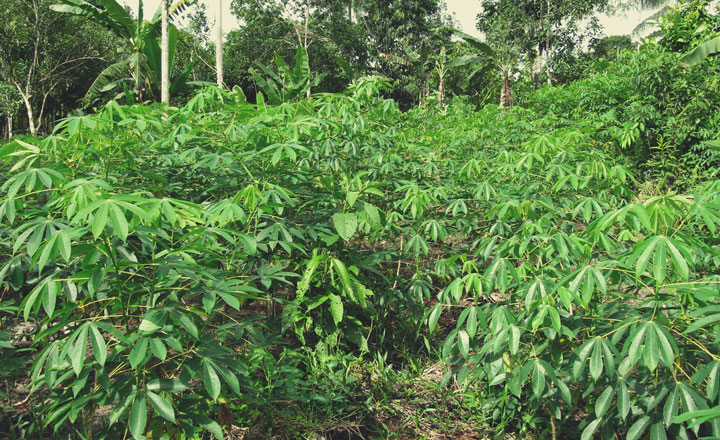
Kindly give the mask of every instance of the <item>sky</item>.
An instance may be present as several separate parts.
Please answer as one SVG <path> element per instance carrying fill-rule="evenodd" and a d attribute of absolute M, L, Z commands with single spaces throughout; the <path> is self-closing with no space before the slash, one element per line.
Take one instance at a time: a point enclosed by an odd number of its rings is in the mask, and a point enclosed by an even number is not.
<path fill-rule="evenodd" d="M 459 24 L 462 31 L 479 37 L 479 34 L 475 28 L 475 18 L 481 7 L 481 0 L 446 0 L 449 12 L 454 15 Z M 650 12 L 642 13 L 630 10 L 625 15 L 613 16 L 604 15 L 599 17 L 600 23 L 604 26 L 606 35 L 622 35 L 629 34 L 632 30 L 644 17 L 649 16 Z M 238 21 L 230 12 L 230 6 L 231 0 L 198 0 L 206 3 L 208 15 L 211 22 L 217 15 L 221 1 L 223 8 L 223 27 L 225 32 L 235 29 L 239 26 Z M 144 0 L 144 15 L 151 18 L 159 6 L 161 0 Z M 138 0 L 119 0 L 121 4 L 130 5 L 134 11 L 138 4 Z"/>

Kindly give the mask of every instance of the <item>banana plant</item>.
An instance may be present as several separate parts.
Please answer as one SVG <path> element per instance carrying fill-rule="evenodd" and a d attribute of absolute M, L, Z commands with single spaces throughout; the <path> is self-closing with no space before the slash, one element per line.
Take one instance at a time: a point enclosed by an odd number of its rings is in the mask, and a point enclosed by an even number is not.
<path fill-rule="evenodd" d="M 126 42 L 130 55 L 125 59 L 109 66 L 100 73 L 88 90 L 85 98 L 94 98 L 105 92 L 122 87 L 126 82 L 128 75 L 132 80 L 134 93 L 139 102 L 148 96 L 154 96 L 153 90 L 158 87 L 161 74 L 161 50 L 159 42 L 161 23 L 160 8 L 149 22 L 143 19 L 143 0 L 138 0 L 138 18 L 133 18 L 129 11 L 115 0 L 99 0 L 100 8 L 85 0 L 62 0 L 60 4 L 51 5 L 51 9 L 58 12 L 68 13 L 85 17 L 109 29 Z M 183 72 L 171 85 L 171 93 L 185 89 L 193 66 L 189 64 Z M 169 25 L 169 59 L 172 66 L 177 44 L 177 27 Z M 197 0 L 181 0 L 171 5 L 170 16 L 176 16 Z"/>
<path fill-rule="evenodd" d="M 277 68 L 277 72 L 259 63 L 257 65 L 260 71 L 253 68 L 249 70 L 255 81 L 265 93 L 270 104 L 277 105 L 286 102 L 293 102 L 303 97 L 324 78 L 325 74 L 319 75 L 311 79 L 309 64 L 309 57 L 306 49 L 302 46 L 298 46 L 295 56 L 295 66 L 291 69 L 287 63 L 279 54 L 275 53 L 275 61 Z"/>
<path fill-rule="evenodd" d="M 406 46 L 404 47 L 405 57 L 387 53 L 380 54 L 381 56 L 388 61 L 410 68 L 414 74 L 419 78 L 419 93 L 418 100 L 421 104 L 423 100 L 430 93 L 427 87 L 428 77 L 428 67 L 433 61 L 427 39 L 423 39 L 419 51 L 415 51 Z"/>
<path fill-rule="evenodd" d="M 476 55 L 461 56 L 454 59 L 447 63 L 447 68 L 463 66 L 471 64 L 480 64 L 480 67 L 475 70 L 466 78 L 464 82 L 466 87 L 476 76 L 481 76 L 487 72 L 496 70 L 502 75 L 502 81 L 500 101 L 500 107 L 512 107 L 513 103 L 510 75 L 513 66 L 511 61 L 497 52 L 488 45 L 477 38 L 456 30 L 455 35 L 468 43 L 471 47 L 477 51 Z"/>
<path fill-rule="evenodd" d="M 703 62 L 706 58 L 717 55 L 720 51 L 720 37 L 715 37 L 708 41 L 699 45 L 683 56 L 680 60 L 680 64 L 686 67 L 692 67 L 698 65 Z"/>

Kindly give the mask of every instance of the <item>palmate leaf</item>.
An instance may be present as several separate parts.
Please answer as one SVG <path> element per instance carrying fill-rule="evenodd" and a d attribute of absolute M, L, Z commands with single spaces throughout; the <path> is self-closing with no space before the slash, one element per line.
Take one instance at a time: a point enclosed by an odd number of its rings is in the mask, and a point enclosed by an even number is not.
<path fill-rule="evenodd" d="M 134 215 L 130 216 L 137 222 L 145 220 L 149 220 L 149 214 L 142 208 L 137 205 L 141 203 L 147 202 L 140 197 L 128 195 L 113 195 L 107 198 L 94 201 L 78 212 L 72 221 L 80 223 L 84 221 L 88 221 L 94 237 L 97 239 L 104 231 L 109 222 L 113 229 L 113 233 L 121 239 L 125 241 L 130 231 L 131 225 L 128 221 L 126 215 L 128 212 Z"/>
<path fill-rule="evenodd" d="M 636 326 L 631 333 L 624 347 L 627 358 L 631 365 L 635 365 L 642 357 L 644 364 L 651 372 L 655 370 L 659 362 L 669 368 L 672 366 L 675 358 L 675 353 L 678 349 L 676 342 L 670 333 L 664 326 L 660 325 L 653 321 L 650 321 L 643 324 Z"/>
<path fill-rule="evenodd" d="M 720 226 L 720 206 L 719 206 L 701 195 L 695 195 L 695 202 L 691 208 L 691 214 L 695 217 L 696 221 L 702 222 L 714 235 Z"/>
<path fill-rule="evenodd" d="M 692 203 L 688 197 L 677 194 L 668 194 L 649 198 L 642 204 L 646 209 L 651 227 L 650 230 L 657 234 L 670 233 L 676 221 L 686 215 L 688 209 Z"/>
<path fill-rule="evenodd" d="M 603 294 L 607 294 L 607 283 L 602 272 L 593 265 L 588 265 L 574 272 L 560 281 L 557 286 L 566 286 L 570 293 L 580 300 L 585 307 L 588 306 L 596 290 L 600 290 Z"/>
<path fill-rule="evenodd" d="M 484 276 L 490 289 L 497 288 L 501 293 L 505 292 L 510 284 L 513 280 L 517 282 L 519 278 L 516 268 L 508 258 L 497 258 L 485 271 Z"/>
<path fill-rule="evenodd" d="M 652 236 L 636 244 L 628 258 L 628 264 L 635 264 L 635 274 L 637 278 L 641 278 L 652 260 L 653 277 L 657 286 L 663 286 L 667 274 L 668 264 L 668 258 L 672 265 L 673 272 L 681 280 L 688 280 L 689 276 L 689 266 L 692 262 L 692 258 L 690 249 L 678 240 L 667 236 Z"/>
<path fill-rule="evenodd" d="M 582 344 L 575 352 L 575 360 L 572 367 L 573 378 L 580 379 L 584 373 L 586 365 L 589 365 L 589 371 L 593 380 L 597 381 L 601 376 L 604 369 L 609 377 L 614 377 L 616 372 L 615 365 L 616 348 L 607 339 L 599 337 L 595 337 Z"/>

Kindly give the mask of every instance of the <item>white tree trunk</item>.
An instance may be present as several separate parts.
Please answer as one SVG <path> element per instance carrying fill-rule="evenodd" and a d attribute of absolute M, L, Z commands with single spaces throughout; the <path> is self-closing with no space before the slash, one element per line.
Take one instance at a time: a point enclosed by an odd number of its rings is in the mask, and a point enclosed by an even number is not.
<path fill-rule="evenodd" d="M 34 136 L 37 132 L 37 129 L 34 116 L 32 105 L 29 100 L 23 95 L 23 99 L 27 112 L 30 134 Z"/>
<path fill-rule="evenodd" d="M 216 60 L 217 82 L 218 87 L 222 88 L 224 86 L 223 71 L 223 41 L 222 18 L 222 0 L 218 0 L 219 11 L 217 17 L 216 40 Z"/>
<path fill-rule="evenodd" d="M 13 135 L 13 118 L 12 116 L 8 116 L 8 139 L 11 139 Z"/>
<path fill-rule="evenodd" d="M 161 102 L 168 105 L 170 101 L 170 89 L 169 54 L 169 7 L 168 0 L 162 0 L 161 34 Z"/>

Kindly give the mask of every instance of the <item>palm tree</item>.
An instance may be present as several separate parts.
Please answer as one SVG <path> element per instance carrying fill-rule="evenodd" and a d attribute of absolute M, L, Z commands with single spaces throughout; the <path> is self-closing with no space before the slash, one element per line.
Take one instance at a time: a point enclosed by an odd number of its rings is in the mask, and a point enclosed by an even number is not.
<path fill-rule="evenodd" d="M 632 30 L 631 35 L 637 37 L 647 30 L 652 28 L 658 19 L 666 15 L 670 9 L 670 5 L 675 2 L 672 0 L 635 0 L 629 2 L 630 5 L 641 11 L 648 11 L 658 9 L 647 18 L 646 18 Z"/>
<path fill-rule="evenodd" d="M 470 35 L 458 31 L 454 34 L 467 42 L 470 46 L 478 51 L 477 55 L 461 56 L 456 58 L 447 63 L 447 68 L 462 66 L 470 64 L 481 64 L 481 66 L 475 70 L 466 78 L 465 83 L 469 84 L 472 79 L 485 73 L 491 70 L 497 70 L 502 77 L 502 82 L 500 100 L 500 107 L 512 107 L 513 103 L 512 91 L 510 79 L 510 73 L 513 67 L 513 63 L 510 57 L 506 56 L 492 49 L 489 45 Z"/>

